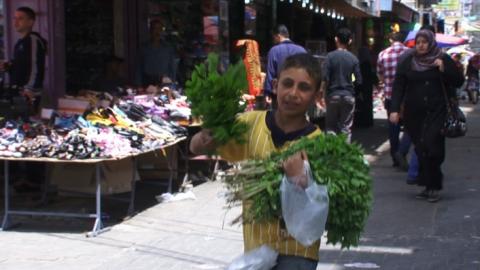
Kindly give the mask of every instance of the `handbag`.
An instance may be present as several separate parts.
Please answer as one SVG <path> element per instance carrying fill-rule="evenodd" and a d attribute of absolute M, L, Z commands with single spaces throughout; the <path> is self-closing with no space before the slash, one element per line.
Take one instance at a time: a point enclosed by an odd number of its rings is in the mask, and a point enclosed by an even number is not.
<path fill-rule="evenodd" d="M 444 83 L 441 83 L 444 96 L 446 101 L 447 113 L 441 133 L 444 136 L 448 138 L 455 138 L 465 136 L 467 131 L 466 116 L 459 107 L 458 103 L 450 101 L 448 98 Z"/>

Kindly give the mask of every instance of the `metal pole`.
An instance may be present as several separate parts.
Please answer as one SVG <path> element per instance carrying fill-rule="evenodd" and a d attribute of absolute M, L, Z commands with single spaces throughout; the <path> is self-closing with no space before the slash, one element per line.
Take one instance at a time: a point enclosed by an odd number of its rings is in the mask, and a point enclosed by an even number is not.
<path fill-rule="evenodd" d="M 44 177 L 44 184 L 42 196 L 41 203 L 42 205 L 46 205 L 47 204 L 47 200 L 49 184 L 49 174 L 50 172 L 48 164 L 45 164 L 45 168 L 44 173 L 45 173 Z"/>
<path fill-rule="evenodd" d="M 101 163 L 99 162 L 100 163 L 96 163 L 96 212 L 96 218 L 95 223 L 93 229 L 91 233 L 92 236 L 96 236 L 99 231 L 101 230 L 103 226 L 101 218 L 101 188 L 100 171 L 100 167 Z"/>
<path fill-rule="evenodd" d="M 5 159 L 4 166 L 4 193 L 4 216 L 1 230 L 3 231 L 7 229 L 9 221 L 9 161 Z"/>
<path fill-rule="evenodd" d="M 131 187 L 130 202 L 128 210 L 127 215 L 130 216 L 134 213 L 134 206 L 136 187 L 136 178 L 137 166 L 137 162 L 135 157 L 132 157 L 132 167 L 133 173 L 132 171 Z"/>
<path fill-rule="evenodd" d="M 166 159 L 169 172 L 169 178 L 168 187 L 168 191 L 166 192 L 172 193 L 173 177 L 173 168 L 172 161 L 171 161 L 167 150 L 166 153 L 165 157 Z M 172 146 L 171 148 L 175 148 L 173 150 L 171 149 L 169 150 L 176 151 L 176 146 Z"/>

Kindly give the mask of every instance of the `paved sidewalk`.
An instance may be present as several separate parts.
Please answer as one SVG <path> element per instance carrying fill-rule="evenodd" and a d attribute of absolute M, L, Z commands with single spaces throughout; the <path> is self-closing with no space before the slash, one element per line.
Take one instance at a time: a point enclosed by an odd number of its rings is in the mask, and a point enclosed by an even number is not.
<path fill-rule="evenodd" d="M 444 166 L 445 178 L 445 187 L 442 200 L 435 204 L 414 199 L 414 195 L 419 191 L 419 187 L 405 185 L 406 174 L 392 168 L 385 144 L 386 137 L 385 120 L 377 120 L 374 128 L 355 131 L 354 137 L 366 145 L 368 156 L 372 163 L 372 175 L 374 179 L 374 206 L 359 248 L 343 251 L 330 245 L 322 244 L 320 252 L 321 260 L 318 269 L 324 270 L 351 269 L 368 269 L 409 270 L 413 269 L 450 270 L 480 270 L 480 174 L 475 170 L 480 152 L 480 113 L 473 111 L 468 114 L 469 130 L 467 137 L 447 141 L 447 159 Z M 0 232 L 0 269 L 166 269 L 177 270 L 200 269 L 222 269 L 243 251 L 242 233 L 240 226 L 231 226 L 227 224 L 241 212 L 236 208 L 226 212 L 221 194 L 223 190 L 219 182 L 209 182 L 193 188 L 197 200 L 159 204 L 142 212 L 131 219 L 114 226 L 111 230 L 95 238 L 85 238 L 83 232 L 54 227 L 58 220 L 40 219 L 43 224 L 26 230 L 21 228 L 6 232 Z"/>

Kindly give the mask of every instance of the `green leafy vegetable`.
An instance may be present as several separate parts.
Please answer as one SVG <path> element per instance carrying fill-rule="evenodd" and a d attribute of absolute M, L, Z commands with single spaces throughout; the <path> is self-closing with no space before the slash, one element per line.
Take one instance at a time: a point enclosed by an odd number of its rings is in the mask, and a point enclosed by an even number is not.
<path fill-rule="evenodd" d="M 228 67 L 224 74 L 218 73 L 219 61 L 219 56 L 213 53 L 208 55 L 207 63 L 196 66 L 191 78 L 186 84 L 186 95 L 191 103 L 192 115 L 201 117 L 203 123 L 201 127 L 212 130 L 213 136 L 218 145 L 222 145 L 232 139 L 240 143 L 244 142 L 242 136 L 247 130 L 247 124 L 236 120 L 236 115 L 241 112 L 245 112 L 245 105 L 241 105 L 241 98 L 243 93 L 248 87 L 245 67 L 242 61 Z"/>
<path fill-rule="evenodd" d="M 281 217 L 280 186 L 283 174 L 281 166 L 282 161 L 302 150 L 306 150 L 315 181 L 328 187 L 329 201 L 329 212 L 326 226 L 328 243 L 340 243 L 343 249 L 358 245 L 359 239 L 370 211 L 372 201 L 371 180 L 368 163 L 363 159 L 363 151 L 358 144 L 347 144 L 345 136 L 320 135 L 313 138 L 302 138 L 284 151 L 272 153 L 269 158 L 261 160 L 251 160 L 242 164 L 242 169 L 226 177 L 225 181 L 230 192 L 229 203 L 235 204 L 241 201 L 247 201 L 249 205 L 243 215 L 233 222 L 238 222 L 243 219 L 243 222 L 264 222 Z"/>

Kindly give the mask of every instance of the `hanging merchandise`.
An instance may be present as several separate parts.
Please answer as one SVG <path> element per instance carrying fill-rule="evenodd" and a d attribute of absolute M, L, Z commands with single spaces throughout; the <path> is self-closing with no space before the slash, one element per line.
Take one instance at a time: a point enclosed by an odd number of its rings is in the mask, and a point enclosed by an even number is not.
<path fill-rule="evenodd" d="M 236 47 L 244 50 L 243 59 L 246 69 L 249 88 L 249 94 L 253 96 L 258 96 L 263 88 L 260 60 L 259 47 L 258 42 L 254 40 L 248 39 L 243 40 L 237 40 Z"/>

